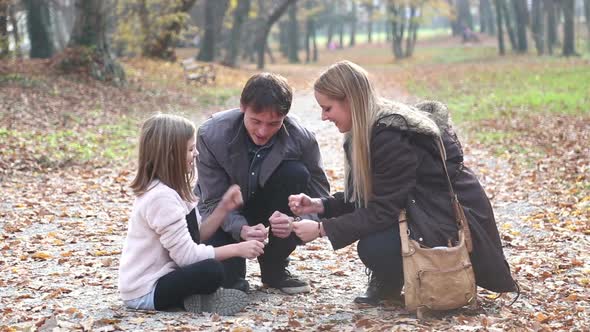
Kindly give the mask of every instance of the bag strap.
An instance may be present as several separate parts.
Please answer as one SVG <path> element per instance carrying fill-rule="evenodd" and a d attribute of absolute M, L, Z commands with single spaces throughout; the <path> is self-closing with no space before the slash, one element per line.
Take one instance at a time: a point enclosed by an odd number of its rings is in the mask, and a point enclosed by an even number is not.
<path fill-rule="evenodd" d="M 464 231 L 465 237 L 465 242 L 469 253 L 473 252 L 472 251 L 472 239 L 470 231 L 466 217 L 463 209 L 453 188 L 448 171 L 446 164 L 446 150 L 443 143 L 441 136 L 439 136 L 437 142 L 442 163 L 450 193 L 451 197 L 451 202 L 455 218 L 460 228 Z"/>
<path fill-rule="evenodd" d="M 402 256 L 408 256 L 411 254 L 410 249 L 409 242 L 408 229 L 405 209 L 404 209 L 400 211 L 399 220 L 400 244 L 401 242 L 401 252 Z"/>

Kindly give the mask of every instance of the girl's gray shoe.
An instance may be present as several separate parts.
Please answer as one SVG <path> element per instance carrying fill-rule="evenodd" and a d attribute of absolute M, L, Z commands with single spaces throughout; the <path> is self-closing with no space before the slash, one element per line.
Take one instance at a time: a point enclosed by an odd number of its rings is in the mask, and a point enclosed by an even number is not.
<path fill-rule="evenodd" d="M 216 313 L 220 315 L 233 315 L 241 311 L 248 303 L 248 295 L 240 290 L 219 288 L 216 292 L 208 295 L 192 295 L 184 299 L 184 304 L 185 310 L 197 313 L 206 312 Z"/>

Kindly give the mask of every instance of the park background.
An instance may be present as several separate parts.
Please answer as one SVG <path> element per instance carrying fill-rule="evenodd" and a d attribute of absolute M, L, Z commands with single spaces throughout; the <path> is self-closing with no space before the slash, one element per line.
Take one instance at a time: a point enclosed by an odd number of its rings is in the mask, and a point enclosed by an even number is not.
<path fill-rule="evenodd" d="M 415 330 L 500 331 L 587 330 L 589 325 L 590 247 L 590 0 L 104 0 L 0 0 L 0 331 L 77 330 L 362 331 Z M 514 294 L 497 295 L 479 288 L 480 309 L 443 312 L 422 322 L 398 306 L 359 307 L 351 300 L 366 287 L 367 280 L 354 245 L 335 253 L 325 239 L 298 248 L 292 257 L 291 270 L 311 282 L 312 293 L 290 297 L 261 287 L 257 263 L 248 262 L 248 277 L 254 288 L 250 306 L 236 317 L 131 311 L 124 308 L 117 294 L 118 261 L 133 199 L 129 186 L 137 163 L 137 138 L 142 120 L 157 111 L 184 115 L 199 124 L 214 112 L 238 106 L 240 90 L 249 76 L 263 70 L 284 74 L 295 89 L 292 113 L 317 135 L 333 192 L 342 188 L 343 167 L 340 136 L 330 123 L 322 123 L 311 87 L 315 78 L 333 62 L 348 59 L 366 68 L 383 96 L 410 103 L 434 98 L 447 104 L 464 146 L 467 165 L 475 169 L 492 201 L 508 261 L 521 287 L 521 295 L 513 305 Z"/>

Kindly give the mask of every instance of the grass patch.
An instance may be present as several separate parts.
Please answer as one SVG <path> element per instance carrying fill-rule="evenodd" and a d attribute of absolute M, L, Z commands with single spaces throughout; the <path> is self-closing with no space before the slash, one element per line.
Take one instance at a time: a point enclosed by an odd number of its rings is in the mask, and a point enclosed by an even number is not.
<path fill-rule="evenodd" d="M 45 81 L 36 77 L 28 75 L 24 75 L 19 73 L 11 73 L 7 74 L 0 74 L 0 86 L 5 85 L 16 85 L 23 88 L 35 88 L 43 86 L 45 83 Z"/>
<path fill-rule="evenodd" d="M 235 88 L 211 87 L 203 87 L 195 91 L 194 97 L 199 105 L 203 107 L 220 106 L 226 106 L 234 99 L 239 101 L 239 97 L 241 93 L 241 89 Z M 237 107 L 238 103 L 237 101 L 233 107 Z"/>
<path fill-rule="evenodd" d="M 425 47 L 416 49 L 416 54 L 423 63 L 443 64 L 464 63 L 488 60 L 495 58 L 497 54 L 497 50 L 495 47 L 487 46 L 480 46 L 476 47 L 470 46 L 458 46 L 454 47 L 443 48 L 439 47 Z"/>
<path fill-rule="evenodd" d="M 61 129 L 50 132 L 30 131 L 0 129 L 0 136 L 8 145 L 13 154 L 36 164 L 35 166 L 41 168 L 59 168 L 77 164 L 85 164 L 89 163 L 101 165 L 119 161 L 127 162 L 134 155 L 135 143 L 137 132 L 137 122 L 129 118 L 123 117 L 116 124 L 100 125 L 93 128 L 93 130 Z"/>
<path fill-rule="evenodd" d="M 444 101 L 453 111 L 453 119 L 457 122 L 476 122 L 487 119 L 513 117 L 529 113 L 564 114 L 568 115 L 585 114 L 590 113 L 590 67 L 582 63 L 572 64 L 567 60 L 547 59 L 543 62 L 526 63 L 517 59 L 521 63 L 497 62 L 485 67 L 464 66 L 460 68 L 450 69 L 442 74 L 412 81 L 409 86 L 410 91 L 419 96 L 426 96 Z"/>

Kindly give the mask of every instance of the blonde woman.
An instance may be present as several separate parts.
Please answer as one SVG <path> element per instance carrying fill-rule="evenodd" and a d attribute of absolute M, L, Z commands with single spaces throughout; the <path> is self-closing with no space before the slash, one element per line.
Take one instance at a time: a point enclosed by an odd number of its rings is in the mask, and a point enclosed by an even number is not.
<path fill-rule="evenodd" d="M 491 206 L 483 189 L 474 174 L 464 165 L 462 148 L 449 124 L 447 108 L 442 104 L 434 102 L 423 103 L 415 107 L 379 98 L 376 94 L 365 70 L 354 63 L 343 61 L 330 66 L 314 83 L 315 96 L 322 111 L 322 120 L 331 122 L 346 136 L 344 145 L 346 172 L 345 191 L 331 197 L 311 198 L 304 194 L 289 196 L 289 206 L 295 215 L 318 213 L 322 218 L 320 222 L 305 220 L 292 224 L 293 230 L 302 241 L 307 242 L 326 235 L 335 250 L 348 246 L 358 240 L 358 253 L 361 260 L 372 273 L 366 294 L 356 298 L 354 302 L 375 304 L 382 300 L 401 300 L 403 277 L 398 220 L 401 209 L 406 209 L 414 221 L 411 226 L 411 237 L 428 247 L 443 246 L 456 237 L 457 232 L 450 202 L 448 186 L 436 142 L 442 136 L 447 155 L 446 163 L 456 192 L 465 210 L 473 237 L 474 250 L 471 256 L 478 285 L 497 292 L 514 291 L 515 285 L 504 257 Z M 289 217 L 276 213 L 273 218 L 284 219 Z"/>

